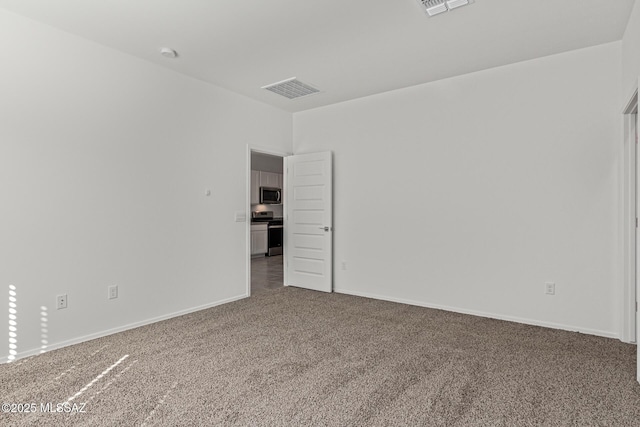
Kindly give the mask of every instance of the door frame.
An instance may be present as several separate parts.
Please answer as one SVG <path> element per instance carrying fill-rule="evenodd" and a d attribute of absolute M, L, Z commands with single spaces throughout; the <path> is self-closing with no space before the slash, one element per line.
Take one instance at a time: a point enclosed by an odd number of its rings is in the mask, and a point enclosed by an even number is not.
<path fill-rule="evenodd" d="M 292 153 L 272 149 L 267 147 L 251 144 L 247 144 L 246 153 L 246 170 L 245 177 L 246 181 L 245 190 L 245 210 L 246 214 L 245 239 L 245 261 L 246 265 L 245 269 L 246 283 L 246 296 L 251 297 L 251 279 L 252 275 L 251 268 L 251 169 L 251 153 L 253 152 L 281 157 L 284 163 L 284 158 L 292 155 Z M 286 185 L 283 178 L 283 192 L 284 194 Z M 286 249 L 283 244 L 283 253 Z M 286 202 L 283 197 L 283 204 Z"/>
<path fill-rule="evenodd" d="M 638 291 L 637 286 L 638 244 L 636 222 L 638 197 L 637 193 L 638 187 L 638 151 L 636 141 L 638 102 L 638 90 L 636 90 L 623 110 L 624 126 L 622 181 L 622 192 L 623 192 L 621 213 L 622 227 L 623 279 L 623 304 L 620 340 L 624 342 L 633 343 L 637 342 L 637 322 L 636 303 Z"/>

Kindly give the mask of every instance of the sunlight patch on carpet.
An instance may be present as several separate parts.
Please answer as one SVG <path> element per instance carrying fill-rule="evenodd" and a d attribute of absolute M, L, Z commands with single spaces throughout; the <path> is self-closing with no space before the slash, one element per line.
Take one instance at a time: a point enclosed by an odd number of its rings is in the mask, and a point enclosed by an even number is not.
<path fill-rule="evenodd" d="M 127 354 L 105 370 L 79 391 L 75 394 L 66 400 L 65 404 L 69 404 L 72 401 L 78 397 L 88 389 L 91 387 L 98 381 L 106 375 L 112 370 L 129 357 L 129 355 Z"/>

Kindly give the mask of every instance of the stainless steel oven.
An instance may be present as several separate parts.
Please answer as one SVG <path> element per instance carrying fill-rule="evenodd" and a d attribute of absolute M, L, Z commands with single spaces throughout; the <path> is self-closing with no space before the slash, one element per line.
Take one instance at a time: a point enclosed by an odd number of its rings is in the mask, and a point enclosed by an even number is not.
<path fill-rule="evenodd" d="M 282 220 L 274 220 L 268 223 L 268 256 L 281 255 L 283 254 L 283 225 Z"/>
<path fill-rule="evenodd" d="M 267 256 L 282 255 L 283 253 L 283 217 L 274 217 L 273 211 L 260 211 L 258 212 L 252 212 L 252 222 L 257 223 L 267 223 L 268 241 L 268 249 Z"/>

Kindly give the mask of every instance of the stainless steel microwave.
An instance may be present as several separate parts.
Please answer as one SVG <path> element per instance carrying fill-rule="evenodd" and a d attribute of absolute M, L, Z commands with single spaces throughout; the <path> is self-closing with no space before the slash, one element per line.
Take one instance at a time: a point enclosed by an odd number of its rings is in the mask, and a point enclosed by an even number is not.
<path fill-rule="evenodd" d="M 281 196 L 282 192 L 280 188 L 268 187 L 260 187 L 260 204 L 281 204 L 282 202 Z"/>

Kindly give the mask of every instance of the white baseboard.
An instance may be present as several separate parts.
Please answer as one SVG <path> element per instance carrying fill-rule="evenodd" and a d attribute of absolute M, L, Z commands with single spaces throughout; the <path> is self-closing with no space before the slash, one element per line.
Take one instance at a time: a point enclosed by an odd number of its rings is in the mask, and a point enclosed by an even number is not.
<path fill-rule="evenodd" d="M 524 324 L 581 333 L 609 338 L 620 339 L 619 334 L 610 332 L 585 328 L 574 326 L 555 323 L 498 314 L 467 309 L 424 302 L 392 297 L 345 289 L 334 289 L 334 292 L 339 293 L 375 299 L 423 307 L 436 309 L 494 319 L 507 321 Z"/>
<path fill-rule="evenodd" d="M 143 326 L 172 318 L 177 317 L 199 311 L 249 297 L 248 293 L 237 296 L 207 304 L 171 313 L 118 327 L 95 333 L 48 345 L 45 352 L 84 342 Z M 41 348 L 36 348 L 18 353 L 14 362 L 23 358 L 36 355 L 41 354 Z M 0 363 L 7 363 L 9 358 L 5 357 L 0 358 Z"/>

